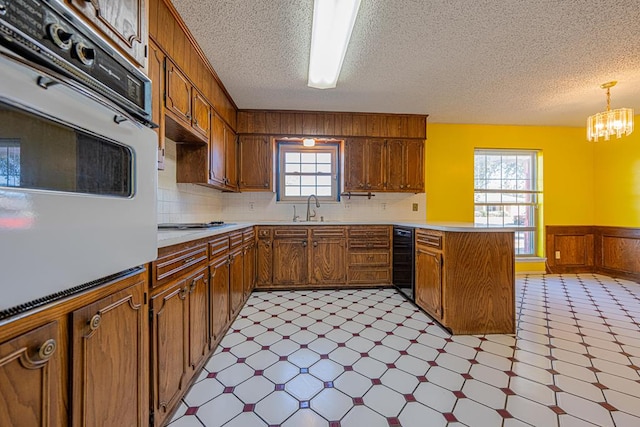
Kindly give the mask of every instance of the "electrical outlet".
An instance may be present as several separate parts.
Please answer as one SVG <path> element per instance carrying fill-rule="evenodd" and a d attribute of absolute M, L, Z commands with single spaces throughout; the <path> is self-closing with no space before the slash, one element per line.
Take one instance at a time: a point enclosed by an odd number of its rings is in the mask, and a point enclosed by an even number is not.
<path fill-rule="evenodd" d="M 255 208 L 254 203 L 255 202 L 249 202 L 249 211 L 254 211 Z"/>
<path fill-rule="evenodd" d="M 555 251 L 555 259 L 558 260 L 561 258 L 560 253 L 560 251 Z"/>
<path fill-rule="evenodd" d="M 412 206 L 412 211 L 417 212 L 418 210 L 418 203 L 413 203 Z"/>
<path fill-rule="evenodd" d="M 386 210 L 386 203 L 380 203 L 380 209 L 382 210 Z"/>
<path fill-rule="evenodd" d="M 351 209 L 351 203 L 349 202 L 345 202 L 344 204 L 344 208 L 347 209 Z"/>

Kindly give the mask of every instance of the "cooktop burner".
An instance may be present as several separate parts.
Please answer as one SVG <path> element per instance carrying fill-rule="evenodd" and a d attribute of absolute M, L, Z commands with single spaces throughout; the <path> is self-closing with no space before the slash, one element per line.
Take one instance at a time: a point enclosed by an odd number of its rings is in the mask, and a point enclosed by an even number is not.
<path fill-rule="evenodd" d="M 158 224 L 158 229 L 202 229 L 220 227 L 225 225 L 229 225 L 231 224 L 226 224 L 222 221 L 213 221 L 206 223 L 164 223 Z"/>

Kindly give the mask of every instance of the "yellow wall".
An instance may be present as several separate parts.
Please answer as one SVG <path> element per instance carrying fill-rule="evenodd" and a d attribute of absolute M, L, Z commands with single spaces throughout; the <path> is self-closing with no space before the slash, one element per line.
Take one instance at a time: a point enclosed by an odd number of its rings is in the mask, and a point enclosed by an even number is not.
<path fill-rule="evenodd" d="M 595 150 L 595 198 L 596 202 L 595 225 L 640 227 L 640 128 L 640 115 L 635 116 L 636 131 L 630 135 L 619 139 L 613 138 L 609 141 L 601 141 L 594 144 Z"/>
<path fill-rule="evenodd" d="M 426 154 L 426 177 L 427 221 L 453 221 L 474 222 L 473 197 L 474 148 L 535 149 L 541 150 L 543 175 L 543 225 L 593 225 L 595 220 L 594 185 L 594 161 L 595 145 L 586 141 L 585 128 L 561 127 L 440 124 L 429 124 Z M 636 202 L 640 204 L 640 183 L 636 183 Z M 636 171 L 640 165 L 635 163 Z"/>

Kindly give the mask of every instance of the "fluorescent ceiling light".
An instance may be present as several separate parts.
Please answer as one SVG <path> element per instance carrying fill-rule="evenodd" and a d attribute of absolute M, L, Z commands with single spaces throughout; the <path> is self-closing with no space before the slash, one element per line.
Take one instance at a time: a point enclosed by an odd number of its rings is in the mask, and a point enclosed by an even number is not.
<path fill-rule="evenodd" d="M 360 0 L 315 0 L 312 33 L 308 82 L 308 86 L 321 89 L 334 88 L 337 82 L 360 4 Z"/>

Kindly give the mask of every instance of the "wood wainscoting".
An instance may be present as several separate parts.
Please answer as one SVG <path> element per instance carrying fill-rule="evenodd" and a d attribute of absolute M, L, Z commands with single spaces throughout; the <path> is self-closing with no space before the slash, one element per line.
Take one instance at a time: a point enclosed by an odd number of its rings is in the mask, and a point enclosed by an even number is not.
<path fill-rule="evenodd" d="M 547 271 L 551 273 L 568 273 L 593 272 L 631 279 L 640 282 L 640 229 L 636 228 L 601 226 L 546 226 L 546 241 Z"/>

